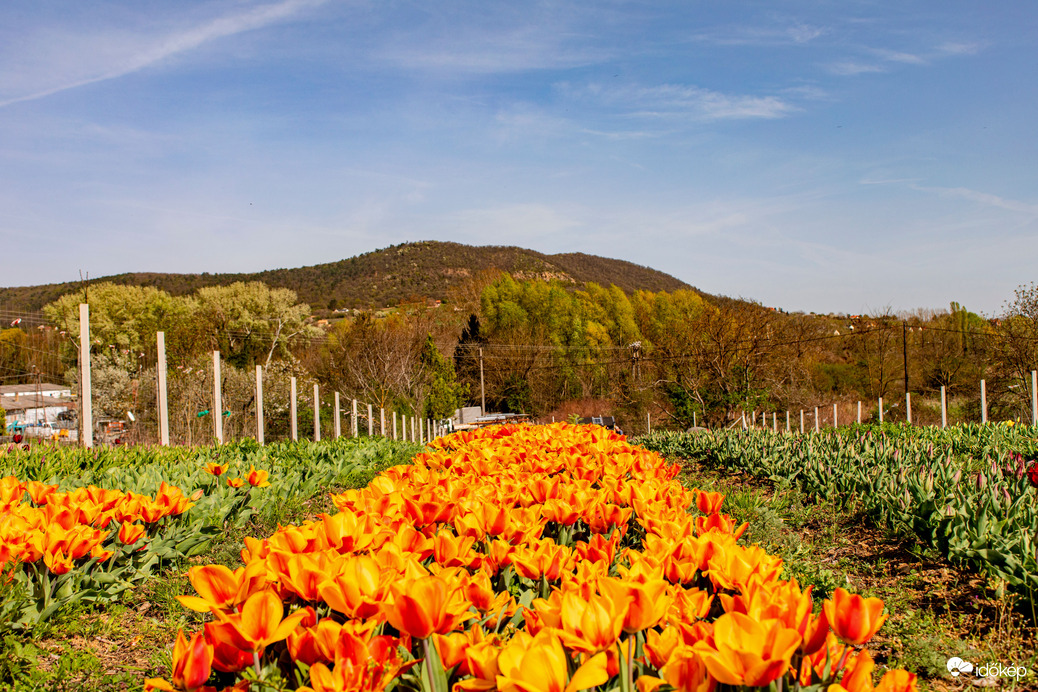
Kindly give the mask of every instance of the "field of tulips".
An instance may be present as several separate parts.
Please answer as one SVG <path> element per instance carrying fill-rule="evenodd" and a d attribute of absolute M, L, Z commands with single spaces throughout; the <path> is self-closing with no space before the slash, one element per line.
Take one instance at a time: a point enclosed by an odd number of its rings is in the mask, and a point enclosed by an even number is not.
<path fill-rule="evenodd" d="M 337 513 L 279 529 L 266 538 L 246 538 L 240 568 L 203 564 L 187 570 L 195 594 L 179 598 L 184 607 L 203 614 L 199 628 L 177 634 L 169 675 L 147 681 L 147 689 L 187 691 L 229 689 L 373 690 L 571 692 L 592 687 L 623 692 L 677 689 L 690 692 L 755 688 L 845 691 L 916 689 L 914 674 L 889 669 L 874 688 L 874 662 L 864 645 L 884 622 L 883 603 L 838 590 L 820 605 L 794 581 L 781 580 L 782 560 L 738 541 L 745 529 L 721 511 L 722 495 L 683 488 L 675 479 L 678 466 L 601 428 L 560 424 L 546 426 L 504 426 L 437 439 L 409 465 L 389 468 L 364 487 L 334 496 Z"/>
<path fill-rule="evenodd" d="M 1032 620 L 1038 607 L 1038 479 L 1038 431 L 1031 427 L 1004 425 L 962 426 L 946 429 L 903 426 L 855 427 L 804 435 L 774 434 L 768 431 L 720 431 L 691 434 L 659 432 L 640 440 L 645 446 L 667 456 L 694 460 L 709 467 L 742 472 L 773 481 L 776 485 L 793 484 L 806 493 L 850 506 L 882 524 L 933 546 L 953 562 L 966 563 L 991 578 L 1001 588 L 1013 590 L 1029 603 Z"/>
<path fill-rule="evenodd" d="M 381 469 L 406 462 L 418 447 L 381 441 L 342 441 L 321 444 L 277 445 L 261 448 L 247 442 L 216 448 L 86 450 L 45 448 L 26 451 L 14 446 L 0 452 L 0 634 L 13 633 L 25 637 L 60 611 L 118 603 L 130 590 L 204 552 L 216 541 L 262 517 L 268 525 L 299 499 L 319 496 L 328 489 L 362 486 Z"/>

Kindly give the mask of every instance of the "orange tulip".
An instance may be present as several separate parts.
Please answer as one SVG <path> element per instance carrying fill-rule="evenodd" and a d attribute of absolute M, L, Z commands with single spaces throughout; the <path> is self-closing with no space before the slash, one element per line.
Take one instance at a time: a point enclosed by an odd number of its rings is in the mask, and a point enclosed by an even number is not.
<path fill-rule="evenodd" d="M 227 485 L 232 488 L 239 488 L 243 486 L 245 482 L 242 478 L 227 478 Z"/>
<path fill-rule="evenodd" d="M 717 492 L 710 492 L 700 491 L 696 498 L 696 503 L 699 510 L 704 514 L 711 515 L 719 513 L 724 499 L 724 494 Z"/>
<path fill-rule="evenodd" d="M 432 633 L 446 634 L 454 630 L 458 625 L 472 617 L 466 612 L 468 605 L 467 601 L 448 585 L 446 581 L 438 576 L 428 576 L 396 583 L 390 587 L 391 600 L 382 604 L 384 613 L 389 622 L 399 631 L 420 639 L 428 638 Z"/>
<path fill-rule="evenodd" d="M 387 591 L 387 586 L 381 579 L 381 570 L 378 563 L 374 558 L 364 555 L 356 555 L 348 558 L 341 564 L 335 577 L 322 582 L 319 589 L 321 598 L 334 610 L 352 618 L 368 619 L 380 613 L 382 602 Z"/>
<path fill-rule="evenodd" d="M 801 643 L 801 639 L 795 630 L 787 629 L 779 620 L 770 620 L 762 623 L 740 613 L 725 613 L 714 622 L 714 647 L 703 641 L 694 646 L 713 678 L 721 683 L 735 685 L 764 686 L 783 675 L 789 669 L 790 659 Z"/>
<path fill-rule="evenodd" d="M 123 521 L 118 534 L 119 541 L 126 545 L 131 545 L 137 542 L 143 535 L 146 529 L 143 525 Z"/>
<path fill-rule="evenodd" d="M 600 653 L 586 660 L 574 673 L 571 679 L 568 675 L 568 657 L 559 639 L 546 629 L 533 638 L 520 631 L 498 655 L 497 664 L 500 672 L 496 677 L 497 688 L 502 692 L 574 692 L 603 684 L 610 678 L 606 668 L 606 653 Z"/>
<path fill-rule="evenodd" d="M 894 669 L 886 672 L 880 682 L 875 688 L 875 692 L 915 692 L 917 688 L 917 675 L 900 669 Z"/>
<path fill-rule="evenodd" d="M 583 653 L 593 653 L 610 649 L 616 644 L 622 630 L 628 605 L 631 597 L 626 594 L 615 594 L 611 596 L 591 595 L 590 599 L 584 599 L 572 592 L 567 592 L 562 595 L 560 611 L 562 630 L 561 636 L 568 647 Z"/>
<path fill-rule="evenodd" d="M 179 690 L 194 690 L 204 685 L 210 676 L 213 657 L 213 649 L 202 633 L 197 633 L 188 641 L 181 630 L 178 633 L 172 657 L 173 663 L 172 684 L 160 679 L 149 679 L 145 681 L 145 689 L 157 689 L 172 692 Z"/>
<path fill-rule="evenodd" d="M 205 469 L 207 473 L 209 473 L 215 477 L 218 477 L 226 473 L 229 467 L 229 464 L 224 464 L 222 465 L 216 462 L 207 462 Z"/>
<path fill-rule="evenodd" d="M 257 470 L 252 466 L 250 466 L 250 470 L 247 476 L 247 480 L 250 485 L 254 487 L 267 487 L 271 484 L 267 481 L 268 475 L 268 471 Z"/>
<path fill-rule="evenodd" d="M 869 641 L 885 621 L 887 616 L 882 614 L 884 602 L 878 598 L 863 598 L 859 595 L 851 594 L 842 588 L 836 588 L 832 600 L 826 600 L 823 605 L 825 615 L 836 636 L 848 644 L 861 645 Z"/>
<path fill-rule="evenodd" d="M 272 591 L 262 591 L 249 597 L 243 606 L 240 614 L 229 615 L 219 611 L 215 611 L 221 621 L 230 624 L 232 628 L 218 632 L 223 641 L 244 651 L 259 652 L 267 645 L 285 639 L 309 613 L 302 609 L 284 618 L 284 604 Z"/>
<path fill-rule="evenodd" d="M 640 583 L 611 578 L 599 579 L 599 587 L 602 593 L 615 603 L 625 603 L 622 628 L 625 633 L 632 634 L 656 626 L 669 609 L 671 601 L 668 591 L 669 583 L 662 579 Z"/>

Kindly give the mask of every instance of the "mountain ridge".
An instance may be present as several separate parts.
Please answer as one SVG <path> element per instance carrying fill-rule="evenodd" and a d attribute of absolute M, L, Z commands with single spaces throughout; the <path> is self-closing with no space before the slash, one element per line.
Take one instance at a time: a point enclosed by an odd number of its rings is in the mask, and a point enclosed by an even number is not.
<path fill-rule="evenodd" d="M 637 290 L 666 291 L 697 289 L 666 273 L 626 261 L 579 252 L 550 255 L 514 246 L 475 246 L 443 241 L 420 241 L 396 245 L 332 262 L 295 268 L 281 268 L 248 273 L 188 274 L 153 272 L 131 272 L 96 278 L 90 281 L 156 287 L 175 295 L 189 294 L 204 286 L 225 285 L 239 281 L 261 281 L 272 287 L 290 288 L 296 292 L 300 301 L 310 304 L 315 310 L 334 307 L 355 308 L 385 307 L 413 297 L 447 300 L 451 290 L 481 271 L 500 270 L 518 279 L 545 278 L 581 285 L 592 282 L 604 285 L 614 284 L 629 294 Z M 79 287 L 79 281 L 43 285 L 0 288 L 0 306 L 9 311 L 34 311 Z"/>

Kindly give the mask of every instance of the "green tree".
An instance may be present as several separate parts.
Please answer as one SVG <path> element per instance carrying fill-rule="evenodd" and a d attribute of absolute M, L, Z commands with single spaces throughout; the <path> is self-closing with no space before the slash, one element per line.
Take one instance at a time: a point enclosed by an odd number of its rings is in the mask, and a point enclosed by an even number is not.
<path fill-rule="evenodd" d="M 453 362 L 443 356 L 437 348 L 431 336 L 426 339 L 420 358 L 423 364 L 427 381 L 427 392 L 425 398 L 425 416 L 434 419 L 441 419 L 449 417 L 464 403 L 468 388 L 457 381 Z"/>
<path fill-rule="evenodd" d="M 319 335 L 319 330 L 309 324 L 310 306 L 298 302 L 296 292 L 285 288 L 272 288 L 261 282 L 238 282 L 225 286 L 202 287 L 197 291 L 198 322 L 210 345 L 221 352 L 228 361 L 239 367 L 261 364 L 268 366 L 276 353 L 287 357 L 290 346 L 307 341 Z"/>

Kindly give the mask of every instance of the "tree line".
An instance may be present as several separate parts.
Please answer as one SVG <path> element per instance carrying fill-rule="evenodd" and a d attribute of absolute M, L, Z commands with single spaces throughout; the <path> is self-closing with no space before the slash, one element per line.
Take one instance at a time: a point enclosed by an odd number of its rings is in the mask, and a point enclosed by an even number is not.
<path fill-rule="evenodd" d="M 43 308 L 47 324 L 27 329 L 23 324 L 0 330 L 0 378 L 29 381 L 38 374 L 77 383 L 78 303 L 90 303 L 94 405 L 102 416 L 154 420 L 155 332 L 166 332 L 173 436 L 187 442 L 208 442 L 212 350 L 221 351 L 228 436 L 252 435 L 254 367 L 266 367 L 265 406 L 269 436 L 287 433 L 288 381 L 295 376 L 301 401 L 312 396 L 312 384 L 403 414 L 443 419 L 459 406 L 486 403 L 487 410 L 524 412 L 540 418 L 610 414 L 627 429 L 637 430 L 648 415 L 665 426 L 722 425 L 738 419 L 744 411 L 780 411 L 883 397 L 894 402 L 908 389 L 921 398 L 913 417 L 924 422 L 940 414 L 927 409 L 926 400 L 945 386 L 957 420 L 980 420 L 979 379 L 987 380 L 989 413 L 996 419 L 1030 415 L 1030 372 L 1038 367 L 1038 286 L 1020 286 L 996 318 L 984 318 L 953 302 L 948 309 L 858 316 L 787 314 L 749 301 L 706 297 L 692 290 L 626 292 L 614 286 L 517 279 L 503 272 L 480 272 L 443 302 L 416 299 L 382 310 L 363 311 L 325 325 L 291 290 L 253 282 L 201 288 L 188 296 L 173 296 L 157 288 L 99 283 L 65 295 Z M 300 405 L 300 430 L 308 430 L 312 406 Z M 895 404 L 886 420 L 905 417 Z"/>

